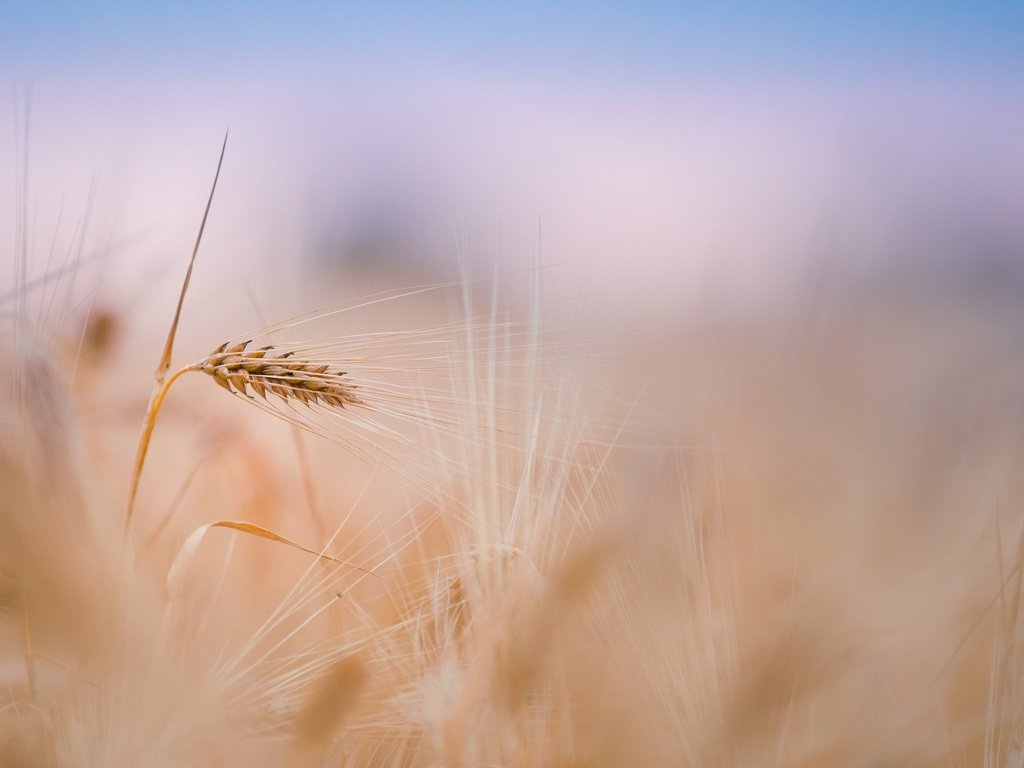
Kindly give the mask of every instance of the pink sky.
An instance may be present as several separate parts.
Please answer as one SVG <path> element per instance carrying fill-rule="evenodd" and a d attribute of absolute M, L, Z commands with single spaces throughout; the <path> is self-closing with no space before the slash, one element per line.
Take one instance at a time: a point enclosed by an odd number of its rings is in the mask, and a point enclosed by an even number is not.
<path fill-rule="evenodd" d="M 113 268 L 103 277 L 113 289 L 178 264 L 190 247 L 223 131 L 232 128 L 228 159 L 206 244 L 209 281 L 229 284 L 240 260 L 286 276 L 325 261 L 368 257 L 401 272 L 414 262 L 439 264 L 451 272 L 462 235 L 472 256 L 490 264 L 499 230 L 504 242 L 502 261 L 509 270 L 531 261 L 542 222 L 544 259 L 567 282 L 607 296 L 608 306 L 661 308 L 698 298 L 710 282 L 727 281 L 741 291 L 779 290 L 818 257 L 856 262 L 925 257 L 979 259 L 1024 243 L 1024 108 L 1012 80 L 916 76 L 845 78 L 735 78 L 707 75 L 655 80 L 624 76 L 612 81 L 577 73 L 540 78 L 536 72 L 454 71 L 448 66 L 385 64 L 370 56 L 358 72 L 330 69 L 308 78 L 310 61 L 247 77 L 234 68 L 197 79 L 170 72 L 56 71 L 13 83 L 0 126 L 6 146 L 18 149 L 17 137 L 29 102 L 29 201 L 34 274 L 75 246 L 78 221 L 90 209 L 85 252 L 112 245 Z M 6 216 L 0 225 L 4 254 L 13 253 L 16 216 Z M 0 209 L 18 211 L 20 188 L 6 184 L 0 194 Z M 17 181 L 16 150 L 0 156 L 0 172 Z"/>

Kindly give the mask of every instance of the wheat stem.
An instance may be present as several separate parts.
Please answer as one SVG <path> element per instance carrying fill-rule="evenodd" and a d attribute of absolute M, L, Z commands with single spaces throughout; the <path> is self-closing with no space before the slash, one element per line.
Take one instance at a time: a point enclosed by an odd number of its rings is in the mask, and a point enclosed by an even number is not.
<path fill-rule="evenodd" d="M 141 475 L 155 423 L 156 418 L 171 386 L 180 376 L 188 372 L 199 370 L 198 365 L 192 364 L 180 369 L 163 381 L 158 381 L 153 389 L 143 422 L 136 454 L 135 462 L 132 475 L 130 492 L 126 511 L 125 530 L 126 535 L 129 528 L 134 505 Z"/>

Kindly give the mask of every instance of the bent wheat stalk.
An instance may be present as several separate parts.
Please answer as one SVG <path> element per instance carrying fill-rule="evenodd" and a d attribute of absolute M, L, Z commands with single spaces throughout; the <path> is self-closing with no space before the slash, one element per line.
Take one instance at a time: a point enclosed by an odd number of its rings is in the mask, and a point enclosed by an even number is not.
<path fill-rule="evenodd" d="M 132 474 L 125 523 L 125 535 L 127 535 L 143 469 L 156 419 L 171 386 L 182 375 L 198 368 L 194 365 L 189 365 L 177 371 L 164 381 L 158 373 L 157 383 L 146 410 L 141 431 Z"/>
<path fill-rule="evenodd" d="M 161 357 L 155 372 L 155 383 L 144 417 L 132 473 L 124 530 L 127 539 L 142 472 L 157 417 L 172 385 L 184 374 L 193 371 L 205 372 L 229 392 L 253 398 L 248 392 L 249 388 L 266 400 L 268 393 L 287 401 L 297 401 L 308 406 L 323 405 L 334 408 L 363 404 L 345 373 L 332 365 L 295 359 L 295 351 L 279 351 L 270 345 L 254 350 L 247 349 L 251 340 L 230 346 L 225 342 L 202 360 L 179 369 L 168 377 L 167 373 L 171 366 L 173 345 L 185 297 L 221 170 L 227 141 L 225 134 L 217 169 Z M 297 543 L 268 529 L 243 521 L 218 521 L 199 528 L 185 545 L 194 549 L 205 531 L 214 527 L 225 527 L 274 541 L 354 568 L 370 575 L 377 575 L 374 571 L 330 556 Z M 176 573 L 182 557 L 180 553 L 170 572 Z"/>
<path fill-rule="evenodd" d="M 324 408 L 335 413 L 357 406 L 369 411 L 395 411 L 389 408 L 389 399 L 410 395 L 393 384 L 389 386 L 380 381 L 357 384 L 336 359 L 326 360 L 308 356 L 318 348 L 284 349 L 271 344 L 250 350 L 251 339 L 229 346 L 230 342 L 225 342 L 200 361 L 184 366 L 165 379 L 159 378 L 144 418 L 134 467 L 125 528 L 130 524 L 141 475 L 155 423 L 171 386 L 184 374 L 195 371 L 207 374 L 220 386 L 232 394 L 265 401 L 267 410 L 308 429 L 309 425 L 296 419 L 293 413 L 285 414 L 279 409 L 301 405 Z M 410 359 L 385 352 L 382 344 L 377 341 L 378 355 L 373 357 L 377 373 L 383 373 L 381 357 L 395 357 L 397 363 L 410 363 Z M 361 395 L 360 386 L 367 388 L 369 400 Z M 269 402 L 271 396 L 279 400 L 278 407 Z"/>
<path fill-rule="evenodd" d="M 155 422 L 172 385 L 187 372 L 202 372 L 231 394 L 253 401 L 271 413 L 309 431 L 328 437 L 331 431 L 323 423 L 331 417 L 352 420 L 350 409 L 358 408 L 367 416 L 383 414 L 413 423 L 426 418 L 417 403 L 429 404 L 437 411 L 448 411 L 447 397 L 436 388 L 429 392 L 424 389 L 424 365 L 435 373 L 446 367 L 438 362 L 447 356 L 434 346 L 429 353 L 411 353 L 388 345 L 400 339 L 423 344 L 424 331 L 387 335 L 388 341 L 378 337 L 369 342 L 356 336 L 346 342 L 341 341 L 308 343 L 290 348 L 269 344 L 255 349 L 249 348 L 253 340 L 223 343 L 200 361 L 182 367 L 164 380 L 159 380 L 145 414 L 133 471 L 125 530 L 129 525 Z M 384 423 L 364 419 L 364 427 L 380 438 L 391 431 Z M 301 416 L 295 406 L 304 406 L 320 415 Z M 349 372 L 350 364 L 362 370 L 358 383 Z M 439 343 L 433 332 L 426 332 L 432 345 Z M 360 453 L 367 454 L 349 441 L 338 438 Z"/>
<path fill-rule="evenodd" d="M 439 434 L 454 427 L 461 397 L 450 388 L 453 331 L 464 333 L 474 324 L 456 324 L 403 333 L 378 333 L 250 349 L 253 340 L 225 342 L 200 361 L 179 369 L 168 377 L 177 327 L 223 162 L 227 138 L 226 134 L 216 173 L 155 377 L 156 381 L 144 417 L 131 478 L 124 528 L 127 537 L 155 422 L 172 384 L 190 370 L 204 373 L 233 395 L 245 397 L 293 424 L 345 444 L 356 453 L 374 460 L 381 457 L 351 437 L 360 430 L 373 436 L 378 443 L 392 441 L 406 447 L 419 442 L 391 424 L 395 419 L 429 432 L 429 440 L 437 442 Z M 452 285 L 441 284 L 371 297 L 346 309 L 355 309 Z M 509 328 L 493 319 L 484 326 L 509 356 L 515 352 Z M 261 331 L 261 335 L 272 334 L 347 310 L 336 309 L 301 317 Z M 488 375 L 493 388 L 494 369 L 502 363 L 493 357 Z M 493 409 L 492 419 L 505 418 L 499 409 Z M 350 409 L 359 409 L 362 417 L 353 418 Z M 408 478 L 406 466 L 398 470 Z"/>

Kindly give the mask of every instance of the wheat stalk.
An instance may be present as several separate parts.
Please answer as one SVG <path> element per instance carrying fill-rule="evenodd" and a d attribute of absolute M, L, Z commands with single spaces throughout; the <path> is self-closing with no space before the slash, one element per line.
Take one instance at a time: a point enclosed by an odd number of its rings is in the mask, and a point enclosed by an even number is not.
<path fill-rule="evenodd" d="M 383 414 L 414 423 L 421 423 L 427 418 L 421 410 L 428 401 L 434 415 L 442 423 L 451 409 L 446 396 L 437 390 L 428 393 L 422 389 L 425 365 L 435 374 L 452 363 L 442 363 L 445 355 L 432 346 L 427 354 L 410 353 L 388 344 L 402 339 L 423 342 L 422 332 L 413 332 L 369 340 L 310 342 L 291 350 L 270 344 L 251 350 L 252 339 L 236 343 L 225 342 L 199 361 L 182 367 L 157 385 L 145 415 L 133 475 L 126 524 L 129 524 L 148 447 L 157 417 L 172 385 L 187 372 L 202 372 L 231 394 L 244 397 L 286 421 L 325 437 L 342 442 L 365 456 L 368 451 L 338 435 L 323 423 L 333 416 L 352 422 L 348 410 L 357 406 L 367 414 Z M 379 437 L 396 436 L 395 430 L 381 422 L 371 419 L 372 424 L 363 425 Z M 295 409 L 296 404 L 323 410 L 317 415 L 303 416 Z M 367 369 L 358 384 L 349 373 L 350 365 Z M 366 355 L 365 343 L 372 351 L 367 360 L 360 360 L 359 349 Z M 438 342 L 429 331 L 431 346 Z M 355 425 L 347 424 L 343 429 L 347 431 Z M 319 358 L 327 352 L 331 359 Z"/>

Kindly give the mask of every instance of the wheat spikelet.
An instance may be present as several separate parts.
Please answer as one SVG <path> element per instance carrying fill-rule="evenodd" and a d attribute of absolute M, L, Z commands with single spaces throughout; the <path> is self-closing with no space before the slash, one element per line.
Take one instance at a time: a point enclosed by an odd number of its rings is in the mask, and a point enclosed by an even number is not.
<path fill-rule="evenodd" d="M 246 350 L 250 340 L 228 347 L 227 341 L 198 364 L 198 370 L 211 376 L 216 383 L 229 391 L 250 397 L 248 388 L 265 400 L 270 393 L 284 400 L 293 399 L 308 405 L 320 403 L 338 408 L 365 404 L 355 393 L 356 386 L 346 377 L 346 372 L 338 370 L 331 365 L 294 357 L 295 351 L 277 351 L 271 344 L 256 350 Z"/>

